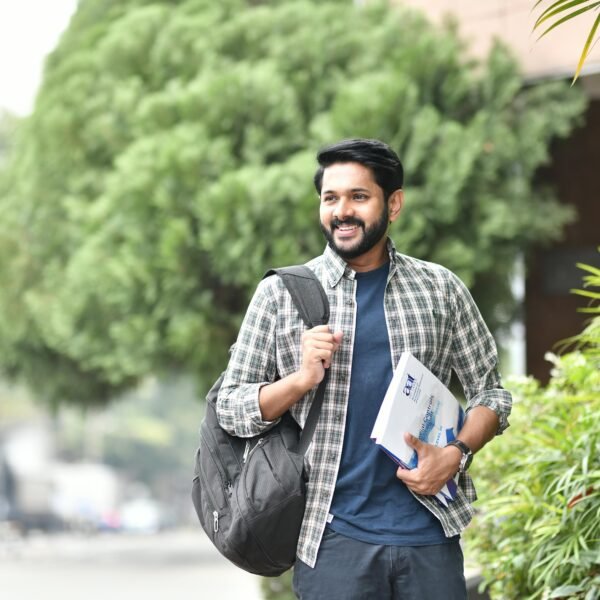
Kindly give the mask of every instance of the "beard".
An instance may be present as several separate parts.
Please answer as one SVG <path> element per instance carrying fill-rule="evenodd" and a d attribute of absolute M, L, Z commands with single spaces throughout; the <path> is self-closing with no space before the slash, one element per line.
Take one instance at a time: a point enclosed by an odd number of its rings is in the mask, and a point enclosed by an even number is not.
<path fill-rule="evenodd" d="M 331 221 L 329 228 L 325 227 L 321 221 L 320 226 L 329 246 L 344 260 L 350 260 L 358 257 L 372 249 L 382 238 L 386 234 L 389 221 L 389 209 L 386 202 L 382 213 L 378 221 L 367 228 L 364 222 L 360 219 L 354 217 L 350 217 L 342 221 L 336 218 Z M 356 242 L 354 246 L 344 248 L 335 243 L 334 234 L 336 228 L 343 224 L 346 225 L 355 225 L 361 228 L 363 232 L 362 238 Z"/>

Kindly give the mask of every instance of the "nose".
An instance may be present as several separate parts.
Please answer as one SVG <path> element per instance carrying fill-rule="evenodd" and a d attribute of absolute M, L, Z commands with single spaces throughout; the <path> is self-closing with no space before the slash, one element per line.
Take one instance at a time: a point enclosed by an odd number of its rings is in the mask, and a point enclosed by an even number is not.
<path fill-rule="evenodd" d="M 339 220 L 343 221 L 349 217 L 353 216 L 354 212 L 351 201 L 346 195 L 340 197 L 338 201 L 335 205 L 333 216 Z"/>

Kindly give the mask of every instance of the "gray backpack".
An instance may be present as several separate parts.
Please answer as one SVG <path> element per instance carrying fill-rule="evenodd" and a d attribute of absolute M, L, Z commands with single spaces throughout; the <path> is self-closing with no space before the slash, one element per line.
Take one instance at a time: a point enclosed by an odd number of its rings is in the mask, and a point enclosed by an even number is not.
<path fill-rule="evenodd" d="M 200 445 L 197 451 L 192 492 L 193 503 L 203 529 L 219 551 L 232 562 L 246 571 L 263 576 L 278 576 L 293 565 L 305 507 L 306 483 L 307 479 L 304 470 L 304 456 L 309 446 L 319 417 L 328 371 L 318 388 L 303 430 L 300 429 L 290 414 L 286 413 L 276 425 L 259 435 L 251 438 L 241 438 L 229 435 L 218 423 L 216 412 L 216 401 L 224 374 L 216 382 L 207 395 L 205 417 L 200 427 Z M 265 276 L 276 274 L 280 276 L 306 326 L 311 328 L 329 321 L 329 304 L 324 290 L 313 272 L 305 265 L 270 270 Z"/>

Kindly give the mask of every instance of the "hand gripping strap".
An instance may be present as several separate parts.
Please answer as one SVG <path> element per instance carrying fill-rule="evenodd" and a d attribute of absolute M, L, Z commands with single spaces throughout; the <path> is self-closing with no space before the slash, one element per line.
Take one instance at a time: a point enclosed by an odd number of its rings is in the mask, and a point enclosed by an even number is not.
<path fill-rule="evenodd" d="M 279 275 L 290 294 L 295 306 L 305 324 L 309 328 L 328 323 L 330 314 L 329 309 L 329 303 L 325 291 L 313 271 L 304 265 L 298 265 L 269 270 L 264 277 L 275 274 Z M 311 442 L 319 418 L 329 371 L 326 369 L 324 378 L 319 385 L 301 434 L 297 451 L 301 454 L 305 454 Z"/>

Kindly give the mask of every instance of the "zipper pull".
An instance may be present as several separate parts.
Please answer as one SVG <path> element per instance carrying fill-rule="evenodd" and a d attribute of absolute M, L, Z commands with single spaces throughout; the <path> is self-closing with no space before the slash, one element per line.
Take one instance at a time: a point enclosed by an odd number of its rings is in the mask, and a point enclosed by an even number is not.
<path fill-rule="evenodd" d="M 245 448 L 243 456 L 243 463 L 245 463 L 247 459 L 248 455 L 250 451 L 250 446 L 251 446 L 249 441 L 246 441 Z"/>
<path fill-rule="evenodd" d="M 213 530 L 216 534 L 218 532 L 219 526 L 219 515 L 217 511 L 213 511 Z"/>

